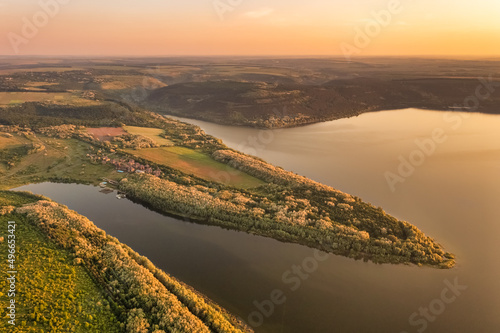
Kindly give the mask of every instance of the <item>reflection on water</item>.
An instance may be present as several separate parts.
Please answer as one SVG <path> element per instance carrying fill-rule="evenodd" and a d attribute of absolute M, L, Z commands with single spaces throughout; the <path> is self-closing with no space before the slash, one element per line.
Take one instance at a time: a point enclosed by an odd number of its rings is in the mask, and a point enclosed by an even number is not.
<path fill-rule="evenodd" d="M 263 325 L 256 328 L 256 332 L 415 332 L 426 327 L 425 332 L 497 332 L 500 322 L 498 315 L 500 308 L 500 267 L 497 256 L 500 249 L 500 210 L 498 203 L 500 190 L 500 116 L 467 115 L 415 110 L 406 110 L 365 114 L 355 118 L 263 133 L 257 129 L 238 128 L 195 121 L 207 132 L 223 139 L 228 145 L 257 155 L 275 164 L 361 197 L 377 205 L 401 219 L 408 220 L 439 241 L 449 250 L 458 255 L 458 267 L 449 271 L 409 266 L 377 265 L 334 256 L 322 261 L 315 259 L 313 249 L 209 226 L 202 226 L 159 215 L 129 201 L 98 193 L 96 188 L 81 185 L 41 184 L 23 187 L 52 198 L 87 216 L 99 226 L 148 257 L 161 268 L 190 284 L 245 320 L 257 324 L 263 318 Z M 396 174 L 402 159 L 408 159 L 416 151 L 424 149 L 415 142 L 429 142 L 435 129 L 442 129 L 446 140 L 436 144 L 435 149 L 392 191 L 386 180 L 387 171 Z"/>

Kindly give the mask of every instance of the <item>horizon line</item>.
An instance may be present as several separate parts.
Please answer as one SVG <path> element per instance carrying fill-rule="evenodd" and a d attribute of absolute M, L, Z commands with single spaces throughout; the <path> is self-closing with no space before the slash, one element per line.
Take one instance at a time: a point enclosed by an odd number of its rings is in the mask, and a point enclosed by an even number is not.
<path fill-rule="evenodd" d="M 193 58 L 211 58 L 238 57 L 242 58 L 246 57 L 257 58 L 269 58 L 273 57 L 296 58 L 341 58 L 348 60 L 343 54 L 333 54 L 329 55 L 319 54 L 267 54 L 258 55 L 232 54 L 196 55 L 192 54 L 177 55 L 173 54 L 167 55 L 141 55 L 125 54 L 103 55 L 97 55 L 55 54 L 50 55 L 38 54 L 26 54 L 20 55 L 4 54 L 0 54 L 0 57 L 5 58 L 12 58 L 35 57 L 46 58 L 50 57 L 71 58 L 79 57 L 80 58 L 109 58 L 113 57 L 132 58 L 176 58 L 180 57 Z M 353 59 L 374 58 L 500 58 L 500 54 L 496 55 L 469 55 L 447 54 L 427 54 L 399 55 L 389 54 L 387 55 L 363 55 L 349 56 Z"/>

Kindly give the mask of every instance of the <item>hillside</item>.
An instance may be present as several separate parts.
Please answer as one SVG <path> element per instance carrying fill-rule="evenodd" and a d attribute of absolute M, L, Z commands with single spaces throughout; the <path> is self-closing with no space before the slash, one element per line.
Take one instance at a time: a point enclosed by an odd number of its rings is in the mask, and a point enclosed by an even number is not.
<path fill-rule="evenodd" d="M 346 79 L 336 79 L 320 85 L 288 84 L 273 84 L 259 82 L 216 81 L 181 83 L 157 89 L 150 93 L 145 105 L 158 112 L 183 117 L 198 119 L 222 124 L 250 126 L 269 128 L 289 127 L 355 116 L 365 112 L 394 109 L 415 108 L 423 108 L 439 110 L 447 110 L 461 107 L 463 111 L 468 111 L 473 104 L 464 102 L 465 98 L 475 93 L 479 83 L 478 79 L 458 78 L 385 79 L 364 77 Z M 487 99 L 482 101 L 474 111 L 488 113 L 498 113 L 500 109 L 500 92 L 497 91 Z"/>

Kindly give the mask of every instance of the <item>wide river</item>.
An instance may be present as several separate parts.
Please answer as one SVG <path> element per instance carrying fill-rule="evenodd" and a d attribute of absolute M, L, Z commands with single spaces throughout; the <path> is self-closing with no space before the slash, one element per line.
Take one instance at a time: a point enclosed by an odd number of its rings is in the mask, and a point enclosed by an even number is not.
<path fill-rule="evenodd" d="M 416 332 L 459 333 L 500 332 L 500 116 L 427 111 L 410 109 L 363 114 L 357 117 L 284 130 L 263 130 L 224 126 L 193 120 L 184 120 L 198 125 L 208 133 L 220 138 L 229 146 L 258 156 L 274 164 L 358 196 L 415 225 L 457 255 L 457 267 L 448 271 L 423 267 L 366 263 L 336 256 L 324 257 L 306 247 L 209 226 L 202 226 L 160 215 L 130 201 L 99 193 L 97 188 L 88 186 L 44 183 L 20 188 L 49 196 L 90 218 L 98 226 L 147 257 L 164 270 L 191 285 L 246 321 L 258 332 L 412 333 Z M 276 290 L 283 292 L 286 302 L 282 297 L 274 304 Z M 297 274 L 296 268 L 302 266 L 307 270 Z"/>

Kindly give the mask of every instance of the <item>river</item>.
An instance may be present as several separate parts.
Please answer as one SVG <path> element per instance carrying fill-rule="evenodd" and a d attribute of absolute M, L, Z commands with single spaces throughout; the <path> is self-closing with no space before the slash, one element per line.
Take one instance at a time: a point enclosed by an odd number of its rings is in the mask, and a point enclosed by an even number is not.
<path fill-rule="evenodd" d="M 306 247 L 210 226 L 198 225 L 160 215 L 130 201 L 99 193 L 98 189 L 90 186 L 46 183 L 29 185 L 21 188 L 48 196 L 88 217 L 98 226 L 150 259 L 159 267 L 196 288 L 253 326 L 256 332 L 338 332 L 342 333 L 403 332 L 498 332 L 500 325 L 500 268 L 498 256 L 500 243 L 500 116 L 477 114 L 439 112 L 410 109 L 369 113 L 353 118 L 282 130 L 264 130 L 226 126 L 193 120 L 184 120 L 198 125 L 208 133 L 220 138 L 229 146 L 258 156 L 272 163 L 358 196 L 415 225 L 457 255 L 457 267 L 448 271 L 423 267 L 367 263 L 336 256 L 326 256 Z"/>

